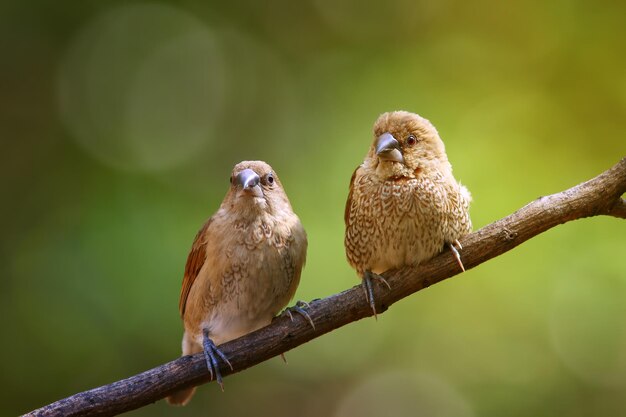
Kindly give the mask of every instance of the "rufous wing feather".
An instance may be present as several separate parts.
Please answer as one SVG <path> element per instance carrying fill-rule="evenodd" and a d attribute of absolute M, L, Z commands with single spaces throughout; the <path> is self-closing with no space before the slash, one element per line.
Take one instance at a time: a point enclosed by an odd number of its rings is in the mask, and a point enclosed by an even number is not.
<path fill-rule="evenodd" d="M 354 171 L 351 178 L 349 188 L 349 192 L 348 197 L 346 203 L 344 214 L 344 219 L 346 226 L 348 225 L 348 221 L 349 221 L 353 195 L 353 187 L 355 178 L 358 170 L 361 166 L 358 166 Z"/>
<path fill-rule="evenodd" d="M 198 274 L 205 262 L 206 258 L 206 247 L 208 239 L 208 229 L 212 219 L 209 219 L 198 232 L 193 243 L 191 250 L 188 256 L 185 268 L 179 303 L 179 309 L 181 316 L 184 316 L 187 299 L 190 291 Z"/>

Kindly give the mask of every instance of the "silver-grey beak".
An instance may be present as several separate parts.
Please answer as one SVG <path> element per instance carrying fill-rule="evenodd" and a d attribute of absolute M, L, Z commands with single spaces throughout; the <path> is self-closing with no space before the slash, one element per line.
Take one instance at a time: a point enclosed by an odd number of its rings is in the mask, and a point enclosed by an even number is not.
<path fill-rule="evenodd" d="M 404 163 L 404 159 L 401 151 L 399 142 L 395 139 L 393 135 L 387 132 L 379 136 L 376 141 L 375 147 L 377 156 L 384 160 L 393 161 L 397 162 Z"/>
<path fill-rule="evenodd" d="M 260 178 L 258 174 L 254 170 L 250 169 L 244 169 L 236 176 L 235 180 L 236 184 L 240 185 L 243 189 L 249 191 L 253 190 L 257 186 L 258 186 L 260 182 Z"/>

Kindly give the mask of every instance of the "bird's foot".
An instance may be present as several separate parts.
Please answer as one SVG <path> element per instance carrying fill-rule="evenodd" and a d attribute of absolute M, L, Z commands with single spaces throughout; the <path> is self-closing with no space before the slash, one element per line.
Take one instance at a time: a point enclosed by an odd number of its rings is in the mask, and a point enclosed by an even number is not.
<path fill-rule="evenodd" d="M 462 245 L 461 244 L 458 239 L 457 239 L 452 242 L 453 243 L 448 243 L 448 245 L 452 253 L 463 272 L 465 272 L 465 269 L 463 264 L 461 260 L 460 253 L 459 251 L 463 249 Z"/>
<path fill-rule="evenodd" d="M 304 308 L 310 308 L 310 306 L 307 302 L 303 301 L 297 301 L 295 305 L 290 307 L 285 308 L 285 310 L 279 315 L 287 314 L 292 322 L 294 321 L 293 313 L 297 313 L 307 320 L 313 329 L 315 331 L 315 325 L 312 319 L 308 313 Z"/>
<path fill-rule="evenodd" d="M 375 280 L 387 286 L 388 289 L 392 289 L 389 284 L 381 275 L 374 273 L 370 271 L 365 271 L 363 275 L 363 280 L 362 284 L 366 299 L 369 303 L 374 315 L 374 316 L 377 321 L 377 315 L 373 293 L 372 281 Z"/>
<path fill-rule="evenodd" d="M 210 371 L 211 380 L 215 379 L 220 386 L 221 390 L 224 391 L 223 380 L 219 368 L 217 357 L 218 356 L 233 370 L 235 370 L 226 356 L 218 349 L 214 343 L 209 337 L 209 332 L 205 329 L 203 332 L 203 342 L 204 354 L 208 370 Z"/>

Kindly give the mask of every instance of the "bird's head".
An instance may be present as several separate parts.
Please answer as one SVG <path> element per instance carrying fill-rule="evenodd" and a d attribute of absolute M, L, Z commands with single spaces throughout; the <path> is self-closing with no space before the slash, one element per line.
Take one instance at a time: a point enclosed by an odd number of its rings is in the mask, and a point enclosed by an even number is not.
<path fill-rule="evenodd" d="M 416 178 L 423 171 L 431 169 L 440 169 L 442 164 L 449 167 L 444 145 L 435 127 L 426 119 L 416 114 L 404 111 L 395 111 L 382 114 L 374 124 L 374 140 L 364 163 L 375 171 L 377 175 L 383 178 Z"/>
<path fill-rule="evenodd" d="M 243 161 L 234 166 L 230 179 L 230 188 L 226 199 L 233 208 L 238 208 L 247 212 L 254 212 L 260 210 L 271 212 L 285 208 L 290 208 L 290 204 L 278 177 L 270 165 L 262 161 Z"/>

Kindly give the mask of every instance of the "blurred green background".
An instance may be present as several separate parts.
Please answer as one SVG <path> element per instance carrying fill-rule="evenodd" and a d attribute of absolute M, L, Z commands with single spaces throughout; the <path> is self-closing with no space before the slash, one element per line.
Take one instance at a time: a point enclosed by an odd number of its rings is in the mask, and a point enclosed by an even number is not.
<path fill-rule="evenodd" d="M 561 191 L 606 170 L 626 154 L 626 3 L 569 1 L 509 3 L 493 1 L 393 1 L 370 4 L 354 0 L 207 2 L 196 0 L 161 2 L 11 2 L 0 4 L 0 194 L 0 290 L 2 415 L 16 415 L 80 391 L 121 379 L 178 357 L 182 332 L 177 306 L 184 262 L 197 228 L 216 210 L 226 190 L 231 166 L 243 159 L 265 159 L 276 169 L 309 235 L 308 261 L 296 299 L 324 297 L 359 283 L 346 262 L 343 249 L 343 211 L 350 175 L 368 150 L 373 122 L 382 111 L 404 109 L 420 113 L 438 126 L 457 176 L 473 193 L 472 217 L 476 229 L 506 215 L 539 196 Z M 213 383 L 202 387 L 188 407 L 174 410 L 161 401 L 129 414 L 138 416 L 253 415 L 264 416 L 626 416 L 626 223 L 613 218 L 594 218 L 561 225 L 503 256 L 398 303 L 376 321 L 369 319 L 347 326 L 288 353 L 289 365 L 276 358 L 227 379 L 224 394 Z"/>

